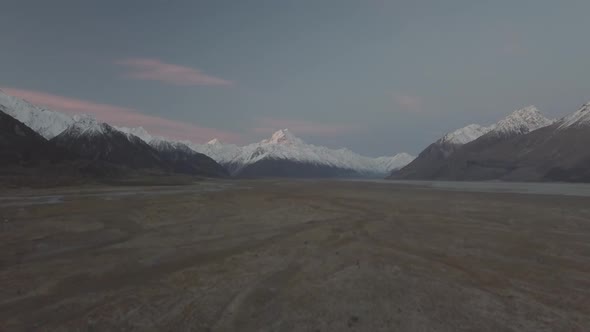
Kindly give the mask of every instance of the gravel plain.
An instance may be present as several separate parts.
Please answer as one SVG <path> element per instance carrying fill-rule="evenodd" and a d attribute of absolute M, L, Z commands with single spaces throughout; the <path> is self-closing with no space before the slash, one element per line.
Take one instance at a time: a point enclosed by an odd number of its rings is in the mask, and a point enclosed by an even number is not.
<path fill-rule="evenodd" d="M 399 184 L 345 181 L 239 180 L 205 182 L 187 186 L 165 187 L 93 187 L 61 189 L 9 190 L 0 194 L 0 331 L 590 331 L 590 198 L 582 197 L 504 193 L 476 193 Z"/>

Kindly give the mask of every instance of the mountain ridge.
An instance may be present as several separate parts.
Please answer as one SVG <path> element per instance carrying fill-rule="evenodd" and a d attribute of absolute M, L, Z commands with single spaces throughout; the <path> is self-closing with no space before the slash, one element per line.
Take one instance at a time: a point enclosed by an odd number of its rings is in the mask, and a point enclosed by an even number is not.
<path fill-rule="evenodd" d="M 398 171 L 392 173 L 388 178 L 395 179 L 448 179 L 444 176 L 454 167 L 459 168 L 457 154 L 467 154 L 474 153 L 488 146 L 515 136 L 523 135 L 550 125 L 556 121 L 544 117 L 535 106 L 528 106 L 514 111 L 490 126 L 472 125 L 467 126 L 445 135 L 422 151 L 416 159 Z M 454 137 L 461 137 L 455 140 Z"/>
<path fill-rule="evenodd" d="M 590 182 L 590 152 L 587 148 L 590 138 L 589 104 L 584 104 L 579 110 L 556 121 L 539 116 L 538 110 L 530 110 L 524 114 L 516 114 L 518 121 L 510 123 L 516 125 L 500 127 L 499 134 L 492 132 L 464 145 L 460 146 L 444 160 L 433 163 L 427 171 L 418 169 L 412 164 L 392 175 L 392 179 L 409 179 L 477 181 L 493 180 L 516 181 L 557 181 Z M 513 130 L 504 130 L 508 127 Z"/>
<path fill-rule="evenodd" d="M 233 145 L 226 145 L 214 139 L 209 142 L 212 143 L 193 147 L 197 150 L 208 151 L 213 155 L 219 156 L 217 161 L 225 165 L 232 175 L 251 174 L 252 170 L 244 170 L 264 160 L 265 167 L 258 167 L 259 171 L 255 176 L 264 176 L 272 167 L 268 165 L 271 160 L 275 161 L 276 167 L 292 168 L 286 165 L 286 160 L 300 166 L 308 165 L 311 173 L 326 176 L 332 173 L 334 177 L 340 177 L 343 173 L 348 177 L 384 177 L 393 169 L 399 168 L 413 158 L 409 154 L 403 153 L 388 157 L 372 158 L 362 156 L 347 149 L 333 149 L 306 143 L 295 135 L 288 129 L 282 129 L 273 133 L 269 138 L 241 147 Z M 274 170 L 272 176 L 277 176 Z"/>
<path fill-rule="evenodd" d="M 5 106 L 5 113 L 16 119 L 44 137 L 49 140 L 61 133 L 74 122 L 73 118 L 63 113 L 50 110 L 33 104 L 25 100 L 11 96 L 0 90 L 0 104 Z"/>

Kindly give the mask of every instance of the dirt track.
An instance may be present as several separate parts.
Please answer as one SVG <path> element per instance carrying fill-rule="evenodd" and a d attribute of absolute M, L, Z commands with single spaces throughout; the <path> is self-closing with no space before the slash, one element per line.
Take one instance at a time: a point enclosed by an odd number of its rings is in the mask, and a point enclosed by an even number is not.
<path fill-rule="evenodd" d="M 0 233 L 0 331 L 355 331 L 590 331 L 590 198 L 446 191 L 377 183 L 266 180 L 200 184 L 192 187 L 85 189 L 82 195 L 48 190 L 25 194 L 50 195 L 50 204 L 17 204 L 0 201 L 0 217 L 4 219 Z"/>

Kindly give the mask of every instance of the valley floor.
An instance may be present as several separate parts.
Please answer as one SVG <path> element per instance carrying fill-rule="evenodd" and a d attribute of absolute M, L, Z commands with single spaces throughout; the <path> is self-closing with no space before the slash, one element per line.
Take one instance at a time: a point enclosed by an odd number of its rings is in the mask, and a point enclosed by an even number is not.
<path fill-rule="evenodd" d="M 95 187 L 1 191 L 0 202 L 0 331 L 458 331 L 590 331 L 590 198 L 509 193 L 475 193 L 390 183 L 339 181 L 258 180 L 254 181 L 208 181 L 188 186 L 148 187 Z"/>

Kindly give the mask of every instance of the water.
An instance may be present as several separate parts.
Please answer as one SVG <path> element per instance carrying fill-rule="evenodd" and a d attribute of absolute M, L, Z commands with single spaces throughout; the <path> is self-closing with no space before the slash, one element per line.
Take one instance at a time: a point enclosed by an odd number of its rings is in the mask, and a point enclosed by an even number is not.
<path fill-rule="evenodd" d="M 590 184 L 582 183 L 528 183 L 506 182 L 472 182 L 450 181 L 424 181 L 390 180 L 345 180 L 389 184 L 399 184 L 444 190 L 472 192 L 512 193 L 569 196 L 590 197 Z M 205 185 L 174 188 L 174 187 L 127 190 L 119 190 L 85 193 L 66 193 L 54 195 L 24 196 L 0 196 L 0 207 L 21 207 L 50 204 L 62 204 L 65 197 L 97 197 L 107 200 L 111 200 L 133 195 L 152 195 L 192 193 L 224 190 L 233 185 L 230 183 Z"/>
<path fill-rule="evenodd" d="M 18 197 L 0 197 L 0 207 L 18 207 L 38 205 L 54 204 L 58 204 L 63 202 L 64 195 L 46 195 L 42 196 Z"/>
<path fill-rule="evenodd" d="M 24 207 L 38 205 L 63 204 L 65 199 L 77 199 L 81 198 L 94 197 L 106 200 L 112 200 L 130 196 L 149 195 L 164 195 L 201 193 L 225 190 L 231 186 L 231 183 L 208 183 L 195 186 L 163 187 L 142 188 L 129 190 L 109 189 L 97 192 L 68 192 L 52 195 L 0 196 L 0 208 L 9 207 Z"/>
<path fill-rule="evenodd" d="M 532 183 L 510 182 L 474 182 L 452 181 L 417 181 L 395 180 L 377 180 L 377 182 L 382 183 L 411 185 L 444 190 L 475 192 L 512 193 L 551 195 L 590 197 L 590 184 L 586 183 Z"/>

